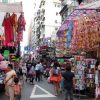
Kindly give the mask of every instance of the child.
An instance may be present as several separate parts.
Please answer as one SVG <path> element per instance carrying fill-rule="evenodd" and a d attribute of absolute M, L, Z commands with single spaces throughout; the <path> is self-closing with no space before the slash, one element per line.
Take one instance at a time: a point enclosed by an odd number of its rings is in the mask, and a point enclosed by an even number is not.
<path fill-rule="evenodd" d="M 21 88 L 22 90 L 21 83 L 18 81 L 20 80 L 16 77 L 14 80 L 15 84 L 14 85 L 14 92 L 15 100 L 20 100 L 21 98 Z"/>

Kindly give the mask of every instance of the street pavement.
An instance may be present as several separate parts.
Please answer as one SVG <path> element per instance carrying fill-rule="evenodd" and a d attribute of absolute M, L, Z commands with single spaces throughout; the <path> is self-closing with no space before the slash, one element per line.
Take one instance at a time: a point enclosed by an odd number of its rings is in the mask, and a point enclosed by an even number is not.
<path fill-rule="evenodd" d="M 60 94 L 57 96 L 54 95 L 53 86 L 53 85 L 48 83 L 47 80 L 44 79 L 43 81 L 39 82 L 35 82 L 35 85 L 31 85 L 29 82 L 25 82 L 23 86 L 22 93 L 22 95 L 21 100 L 48 100 L 46 99 L 51 100 L 64 100 L 64 93 Z M 3 94 L 0 95 L 0 100 L 8 100 L 8 98 Z M 94 100 L 92 99 L 88 99 L 78 98 L 74 98 L 74 100 Z"/>

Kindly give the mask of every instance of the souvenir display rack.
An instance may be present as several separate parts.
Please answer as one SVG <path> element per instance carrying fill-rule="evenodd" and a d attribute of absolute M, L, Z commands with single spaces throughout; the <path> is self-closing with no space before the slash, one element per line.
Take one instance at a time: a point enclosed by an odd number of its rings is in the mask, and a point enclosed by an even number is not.
<path fill-rule="evenodd" d="M 81 93 L 90 97 L 94 97 L 95 91 L 95 74 L 94 70 L 96 61 L 95 59 L 86 59 L 82 56 L 78 56 L 76 57 L 77 63 L 77 64 L 74 71 L 75 73 L 75 90 L 76 90 L 80 91 L 77 93 Z"/>

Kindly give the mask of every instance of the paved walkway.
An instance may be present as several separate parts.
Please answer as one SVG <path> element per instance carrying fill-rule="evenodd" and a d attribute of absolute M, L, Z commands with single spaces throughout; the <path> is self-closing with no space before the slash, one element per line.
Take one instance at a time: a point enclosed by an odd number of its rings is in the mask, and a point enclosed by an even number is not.
<path fill-rule="evenodd" d="M 23 85 L 22 97 L 21 100 L 48 100 L 46 99 L 51 100 L 64 100 L 64 92 L 63 94 L 59 94 L 59 96 L 54 96 L 53 85 L 52 84 L 48 84 L 46 80 L 42 81 L 38 83 L 35 83 L 35 85 L 32 85 L 28 83 L 28 82 Z M 0 100 L 8 100 L 7 97 L 3 94 L 0 95 Z M 77 97 L 78 98 L 74 98 L 74 100 L 95 100 L 93 99 L 84 99 L 82 96 L 81 98 Z"/>

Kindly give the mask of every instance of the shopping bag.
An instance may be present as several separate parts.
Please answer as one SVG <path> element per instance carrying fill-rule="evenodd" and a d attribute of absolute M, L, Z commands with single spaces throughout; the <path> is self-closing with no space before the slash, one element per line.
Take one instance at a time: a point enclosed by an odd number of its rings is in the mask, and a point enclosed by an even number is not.
<path fill-rule="evenodd" d="M 28 75 L 32 75 L 32 73 L 33 73 L 31 69 L 30 68 Z"/>
<path fill-rule="evenodd" d="M 97 99 L 100 95 L 100 87 L 96 87 L 96 97 Z"/>

